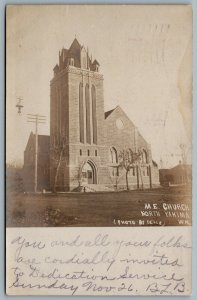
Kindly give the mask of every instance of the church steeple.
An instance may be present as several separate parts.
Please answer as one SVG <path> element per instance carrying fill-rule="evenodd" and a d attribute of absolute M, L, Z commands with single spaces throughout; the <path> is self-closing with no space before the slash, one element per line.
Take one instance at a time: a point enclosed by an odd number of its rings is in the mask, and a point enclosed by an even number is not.
<path fill-rule="evenodd" d="M 62 70 L 68 66 L 76 67 L 77 68 L 86 69 L 94 72 L 98 72 L 99 70 L 99 64 L 96 59 L 92 64 L 92 57 L 89 56 L 89 51 L 87 47 L 87 49 L 82 45 L 79 42 L 76 37 L 75 37 L 69 49 L 62 48 L 62 49 L 59 53 L 59 65 L 57 64 L 54 69 L 54 75 L 57 75 L 58 72 Z"/>
<path fill-rule="evenodd" d="M 92 156 L 100 162 L 100 156 L 103 152 L 103 146 L 105 141 L 104 126 L 104 104 L 103 81 L 103 75 L 98 73 L 99 64 L 96 59 L 92 59 L 88 48 L 79 43 L 76 37 L 68 49 L 62 48 L 59 54 L 59 62 L 54 68 L 54 77 L 51 81 L 50 86 L 51 109 L 50 124 L 50 164 L 51 162 L 50 174 L 51 186 L 53 186 L 56 179 L 59 190 L 65 190 L 64 187 L 71 189 L 77 173 L 78 167 L 86 157 L 90 159 Z M 61 153 L 63 157 L 60 164 L 58 179 L 54 172 L 57 168 L 57 153 Z"/>

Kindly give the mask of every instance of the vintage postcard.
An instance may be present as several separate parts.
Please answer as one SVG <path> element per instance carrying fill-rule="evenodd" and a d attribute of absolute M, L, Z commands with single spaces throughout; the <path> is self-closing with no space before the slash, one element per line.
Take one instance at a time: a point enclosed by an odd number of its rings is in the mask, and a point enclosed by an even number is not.
<path fill-rule="evenodd" d="M 8 295 L 171 295 L 191 295 L 191 276 L 192 182 L 192 7 L 188 5 L 8 5 L 6 11 L 6 291 Z"/>

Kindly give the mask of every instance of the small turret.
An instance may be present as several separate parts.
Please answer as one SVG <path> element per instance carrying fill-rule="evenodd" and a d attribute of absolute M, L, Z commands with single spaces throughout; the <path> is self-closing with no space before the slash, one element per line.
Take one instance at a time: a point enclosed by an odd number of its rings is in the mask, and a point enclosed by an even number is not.
<path fill-rule="evenodd" d="M 59 71 L 59 67 L 56 63 L 56 66 L 53 68 L 54 74 L 55 77 Z"/>
<path fill-rule="evenodd" d="M 98 72 L 99 71 L 99 67 L 100 65 L 97 60 L 94 60 L 93 64 L 92 62 L 92 67 L 93 71 Z"/>

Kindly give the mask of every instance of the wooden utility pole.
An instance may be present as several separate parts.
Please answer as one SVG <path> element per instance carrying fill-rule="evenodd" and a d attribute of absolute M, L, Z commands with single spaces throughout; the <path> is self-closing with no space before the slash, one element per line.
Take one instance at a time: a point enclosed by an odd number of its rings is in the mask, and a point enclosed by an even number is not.
<path fill-rule="evenodd" d="M 35 124 L 35 160 L 34 177 L 34 190 L 35 194 L 37 192 L 38 178 L 38 124 L 45 124 L 46 120 L 46 116 L 42 116 L 37 114 L 36 115 L 32 114 L 28 114 L 27 117 L 27 122 L 31 122 Z"/>

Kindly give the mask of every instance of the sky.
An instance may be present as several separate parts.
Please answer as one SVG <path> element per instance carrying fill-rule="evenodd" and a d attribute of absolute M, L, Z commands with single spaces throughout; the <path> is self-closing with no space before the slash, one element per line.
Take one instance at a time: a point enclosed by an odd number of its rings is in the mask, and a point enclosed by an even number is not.
<path fill-rule="evenodd" d="M 153 159 L 162 167 L 171 167 L 177 164 L 181 158 L 181 152 L 180 145 L 186 145 L 187 161 L 191 163 L 191 137 L 192 93 L 192 11 L 190 6 L 178 5 L 154 5 L 147 6 L 125 5 L 75 5 L 71 6 L 67 5 L 19 5 L 17 6 L 9 6 L 7 10 L 6 57 L 6 128 L 7 150 L 7 163 L 13 163 L 22 164 L 24 151 L 30 132 L 35 130 L 34 123 L 27 123 L 27 114 L 38 114 L 46 116 L 47 122 L 39 125 L 39 134 L 50 134 L 50 81 L 53 76 L 53 68 L 58 62 L 58 54 L 62 47 L 69 48 L 75 36 L 80 43 L 89 49 L 89 53 L 100 62 L 100 71 L 104 76 L 104 90 L 105 112 L 119 105 L 134 123 L 147 141 L 151 145 Z M 24 107 L 20 116 L 16 107 L 18 97 L 22 97 Z"/>

